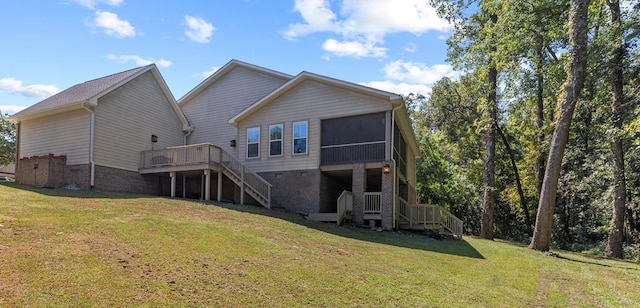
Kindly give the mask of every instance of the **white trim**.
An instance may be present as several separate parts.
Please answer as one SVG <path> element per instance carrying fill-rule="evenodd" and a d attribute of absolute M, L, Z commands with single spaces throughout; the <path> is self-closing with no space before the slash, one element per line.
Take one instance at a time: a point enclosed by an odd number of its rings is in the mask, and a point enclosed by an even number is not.
<path fill-rule="evenodd" d="M 246 158 L 249 159 L 255 159 L 260 158 L 260 139 L 261 130 L 259 126 L 257 127 L 250 127 L 246 129 Z M 257 142 L 250 142 L 249 137 L 249 131 L 255 129 L 259 130 L 258 131 L 258 138 Z M 254 156 L 249 156 L 250 151 L 249 150 L 249 145 L 252 144 L 257 144 L 257 156 L 253 157 Z"/>
<path fill-rule="evenodd" d="M 269 125 L 268 132 L 268 141 L 269 139 L 268 148 L 269 148 L 268 155 L 270 157 L 282 157 L 284 153 L 284 124 L 271 124 L 273 125 Z M 272 155 L 271 150 L 271 143 L 273 142 L 277 142 L 279 141 L 280 143 L 280 154 L 276 155 Z M 271 129 L 275 127 L 280 127 L 280 139 L 271 139 Z"/>
<path fill-rule="evenodd" d="M 309 123 L 308 119 L 303 121 L 297 121 L 292 123 L 292 154 L 295 155 L 305 155 L 309 153 Z M 296 124 L 302 124 L 300 123 L 304 123 L 306 127 L 305 136 L 296 138 L 295 135 L 296 130 L 295 129 Z M 295 152 L 295 143 L 296 139 L 302 139 L 304 138 L 305 140 L 305 152 Z"/>

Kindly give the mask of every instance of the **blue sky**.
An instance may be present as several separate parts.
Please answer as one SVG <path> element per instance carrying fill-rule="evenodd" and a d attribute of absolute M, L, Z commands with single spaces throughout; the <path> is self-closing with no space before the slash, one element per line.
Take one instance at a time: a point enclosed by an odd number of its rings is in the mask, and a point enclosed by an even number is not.
<path fill-rule="evenodd" d="M 401 94 L 418 93 L 428 94 L 433 83 L 444 76 L 454 77 L 458 74 L 446 62 L 446 39 L 451 33 L 451 26 L 436 15 L 428 0 L 257 0 L 196 1 L 181 0 L 153 1 L 131 0 L 2 0 L 0 7 L 0 112 L 11 114 L 75 84 L 155 62 L 177 100 L 232 58 L 293 75 L 306 71 L 366 85 Z"/>

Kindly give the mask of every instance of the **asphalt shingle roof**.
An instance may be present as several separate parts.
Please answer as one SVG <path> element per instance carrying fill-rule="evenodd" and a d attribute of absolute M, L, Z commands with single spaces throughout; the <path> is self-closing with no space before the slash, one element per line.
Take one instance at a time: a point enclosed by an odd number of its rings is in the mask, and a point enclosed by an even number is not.
<path fill-rule="evenodd" d="M 112 87 L 118 83 L 144 70 L 153 64 L 150 65 L 136 68 L 96 79 L 77 84 L 58 93 L 15 114 L 14 117 L 24 116 L 38 113 L 44 111 L 55 109 L 87 101 L 104 91 Z"/>

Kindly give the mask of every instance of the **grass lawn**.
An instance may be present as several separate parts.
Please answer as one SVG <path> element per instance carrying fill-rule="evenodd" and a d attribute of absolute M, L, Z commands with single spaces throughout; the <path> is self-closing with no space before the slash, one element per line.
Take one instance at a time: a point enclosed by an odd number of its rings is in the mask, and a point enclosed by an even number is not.
<path fill-rule="evenodd" d="M 305 221 L 296 215 L 249 206 L 218 204 L 137 195 L 33 188 L 8 183 L 0 185 L 0 307 L 81 306 L 268 306 L 286 307 L 295 306 L 420 306 L 473 307 L 572 306 L 578 307 L 609 306 L 631 307 L 640 304 L 640 264 L 593 258 L 557 250 L 553 256 L 533 251 L 517 244 L 466 237 L 464 241 L 434 240 L 418 235 L 371 231 L 366 229 Z"/>

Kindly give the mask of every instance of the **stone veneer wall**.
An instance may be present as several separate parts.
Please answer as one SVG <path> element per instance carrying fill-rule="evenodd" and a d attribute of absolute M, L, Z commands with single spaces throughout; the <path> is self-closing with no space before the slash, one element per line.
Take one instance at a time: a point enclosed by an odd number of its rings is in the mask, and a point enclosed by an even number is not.
<path fill-rule="evenodd" d="M 287 211 L 292 212 L 317 213 L 320 212 L 320 188 L 322 175 L 320 169 L 314 169 L 310 170 L 283 171 L 279 172 L 263 172 L 259 173 L 265 180 L 272 184 L 272 205 L 284 207 Z"/>
<path fill-rule="evenodd" d="M 16 171 L 16 181 L 21 184 L 36 186 L 53 187 L 61 187 L 65 185 L 65 174 L 66 156 L 56 156 L 52 154 L 42 156 L 37 156 L 21 158 Z M 38 163 L 38 168 L 34 170 L 34 164 Z"/>
<path fill-rule="evenodd" d="M 393 212 L 393 201 L 394 197 L 393 192 L 394 181 L 393 170 L 393 162 L 387 161 L 383 163 L 390 165 L 392 169 L 390 173 L 386 174 L 382 174 L 382 215 L 381 225 L 382 229 L 387 230 L 392 230 L 394 217 Z"/>
<path fill-rule="evenodd" d="M 118 192 L 125 192 L 141 194 L 156 195 L 164 195 L 168 189 L 170 192 L 170 179 L 167 175 L 162 177 L 150 175 L 142 175 L 137 172 L 96 165 L 95 169 L 96 175 L 94 188 L 100 190 Z"/>

